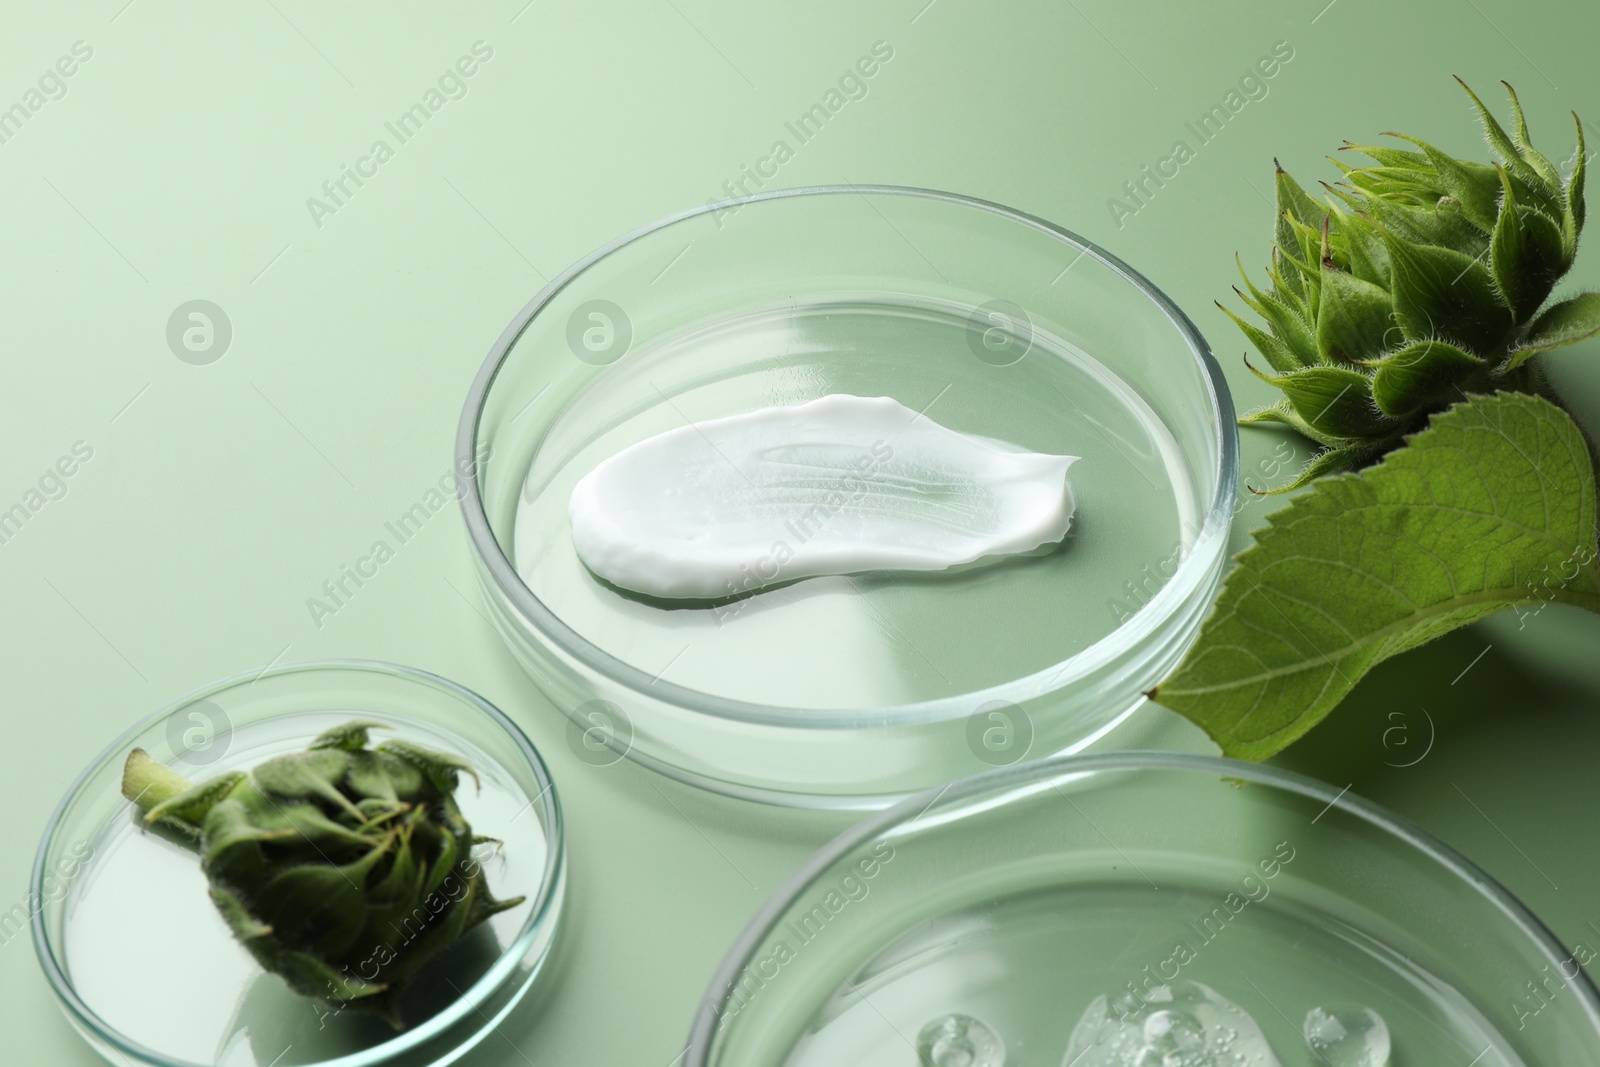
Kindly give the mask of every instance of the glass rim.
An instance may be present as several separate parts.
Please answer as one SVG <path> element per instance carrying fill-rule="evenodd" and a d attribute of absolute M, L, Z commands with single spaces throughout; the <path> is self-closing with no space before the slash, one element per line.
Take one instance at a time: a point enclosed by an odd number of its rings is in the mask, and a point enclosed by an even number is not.
<path fill-rule="evenodd" d="M 47 855 L 62 819 L 94 773 L 117 759 L 135 737 L 200 699 L 269 677 L 326 670 L 345 670 L 387 675 L 440 690 L 477 708 L 508 735 L 533 771 L 541 791 L 535 799 L 544 815 L 547 848 L 540 889 L 521 931 L 501 952 L 495 963 L 448 1007 L 424 1023 L 369 1049 L 318 1062 L 314 1067 L 373 1067 L 439 1036 L 459 1022 L 505 982 L 548 921 L 564 875 L 565 855 L 563 820 L 559 798 L 542 758 L 525 734 L 504 712 L 479 694 L 443 676 L 398 663 L 352 658 L 294 661 L 238 672 L 193 690 L 135 723 L 99 752 L 74 779 L 50 815 L 36 853 L 30 880 L 32 899 L 41 901 Z M 130 1039 L 101 1018 L 78 995 L 44 928 L 44 907 L 31 908 L 30 926 L 36 955 L 55 994 L 72 1016 L 120 1053 L 141 1062 L 170 1067 L 206 1067 L 171 1057 Z"/>
<path fill-rule="evenodd" d="M 1493 906 L 1552 964 L 1558 965 L 1571 955 L 1559 937 L 1512 892 L 1470 858 L 1415 822 L 1363 797 L 1302 774 L 1275 767 L 1206 754 L 1134 750 L 1060 755 L 986 772 L 943 786 L 924 790 L 849 827 L 826 844 L 770 895 L 742 930 L 717 967 L 696 1010 L 682 1067 L 706 1067 L 722 1008 L 735 987 L 735 980 L 790 905 L 815 884 L 843 857 L 901 825 L 910 827 L 931 811 L 1032 785 L 1049 785 L 1105 772 L 1167 770 L 1234 778 L 1306 797 L 1355 817 L 1411 847 L 1446 870 Z M 1581 966 L 1576 977 L 1566 980 L 1583 1007 L 1594 1032 L 1600 1035 L 1600 989 Z"/>
<path fill-rule="evenodd" d="M 1169 296 L 1117 256 L 1074 232 L 1032 214 L 975 197 L 927 188 L 882 184 L 827 184 L 770 190 L 714 201 L 660 218 L 602 244 L 551 278 L 515 316 L 492 344 L 469 389 L 457 429 L 454 458 L 458 469 L 473 471 L 458 498 L 470 544 L 499 592 L 564 654 L 635 694 L 648 694 L 686 709 L 741 723 L 802 729 L 827 729 L 927 724 L 967 716 L 975 701 L 1027 701 L 1089 675 L 1158 632 L 1208 580 L 1230 534 L 1238 475 L 1238 449 L 1234 405 L 1223 371 L 1198 328 Z M 937 201 L 993 214 L 1076 249 L 1131 285 L 1162 312 L 1183 339 L 1202 376 L 1213 420 L 1218 464 L 1209 504 L 1188 556 L 1153 597 L 1107 635 L 1065 659 L 1031 673 L 970 692 L 883 707 L 809 708 L 756 703 L 720 696 L 653 676 L 594 645 L 543 603 L 523 581 L 490 527 L 480 487 L 475 447 L 484 408 L 496 378 L 528 326 L 553 299 L 591 266 L 655 233 L 702 216 L 763 202 L 822 196 L 864 196 L 871 194 Z"/>

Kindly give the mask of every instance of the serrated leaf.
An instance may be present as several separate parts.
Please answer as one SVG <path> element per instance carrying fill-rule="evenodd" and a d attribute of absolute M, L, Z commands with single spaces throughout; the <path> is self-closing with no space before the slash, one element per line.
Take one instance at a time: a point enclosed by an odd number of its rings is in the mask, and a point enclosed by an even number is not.
<path fill-rule="evenodd" d="M 1520 321 L 1526 321 L 1543 303 L 1560 277 L 1570 267 L 1559 225 L 1539 210 L 1522 206 L 1517 200 L 1507 175 L 1502 169 L 1500 173 L 1504 192 L 1503 206 L 1492 237 L 1490 261 L 1493 275 L 1502 297 Z"/>
<path fill-rule="evenodd" d="M 334 749 L 351 752 L 365 748 L 369 742 L 368 733 L 370 729 L 390 729 L 386 723 L 370 720 L 352 720 L 323 732 L 308 745 L 308 749 Z"/>
<path fill-rule="evenodd" d="M 1262 760 L 1282 749 L 1324 718 L 1365 673 L 1379 662 L 1491 613 L 1529 601 L 1536 581 L 1541 595 L 1600 611 L 1600 567 L 1596 566 L 1596 496 L 1588 444 L 1572 419 L 1556 405 L 1533 395 L 1476 396 L 1434 417 L 1428 428 L 1363 473 L 1324 479 L 1270 518 L 1226 581 L 1216 609 L 1179 669 L 1151 695 L 1201 726 L 1230 756 Z"/>
<path fill-rule="evenodd" d="M 1407 346 L 1378 362 L 1373 379 L 1373 397 L 1381 411 L 1395 417 L 1403 417 L 1458 395 L 1456 391 L 1474 375 L 1487 370 L 1483 360 L 1446 342 L 1420 341 Z"/>
<path fill-rule="evenodd" d="M 1514 325 L 1510 310 L 1502 304 L 1488 268 L 1480 261 L 1442 247 L 1413 244 L 1386 231 L 1385 238 L 1391 261 L 1391 273 L 1395 315 L 1407 340 L 1448 339 L 1471 351 L 1499 351 Z"/>
<path fill-rule="evenodd" d="M 1387 348 L 1389 331 L 1395 327 L 1390 296 L 1385 290 L 1341 270 L 1324 268 L 1322 280 L 1322 302 L 1316 330 L 1316 341 L 1324 361 L 1330 363 L 1363 361 L 1375 357 Z"/>
<path fill-rule="evenodd" d="M 1600 293 L 1584 293 L 1552 305 L 1529 324 L 1513 349 L 1507 369 L 1515 369 L 1535 353 L 1568 345 L 1600 333 Z"/>

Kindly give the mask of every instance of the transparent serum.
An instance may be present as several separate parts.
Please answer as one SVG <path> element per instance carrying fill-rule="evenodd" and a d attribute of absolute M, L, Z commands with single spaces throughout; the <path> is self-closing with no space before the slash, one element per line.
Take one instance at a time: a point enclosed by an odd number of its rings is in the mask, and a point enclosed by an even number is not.
<path fill-rule="evenodd" d="M 889 398 L 832 394 L 800 405 L 772 407 L 675 428 L 632 445 L 603 461 L 576 484 L 568 505 L 576 554 L 593 573 L 621 589 L 668 599 L 720 599 L 803 578 L 883 570 L 940 571 L 988 557 L 1029 552 L 1064 539 L 1075 508 L 1066 473 L 1077 457 L 1036 453 L 951 430 Z"/>

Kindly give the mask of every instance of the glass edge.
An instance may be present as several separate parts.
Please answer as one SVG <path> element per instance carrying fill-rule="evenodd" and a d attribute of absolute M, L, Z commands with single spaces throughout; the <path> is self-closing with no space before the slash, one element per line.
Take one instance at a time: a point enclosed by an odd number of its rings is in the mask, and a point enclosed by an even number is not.
<path fill-rule="evenodd" d="M 681 708 L 743 723 L 804 729 L 866 728 L 926 724 L 954 719 L 969 712 L 974 701 L 1013 698 L 1025 700 L 1062 687 L 1064 674 L 1086 675 L 1160 630 L 1190 597 L 1207 587 L 1224 560 L 1238 478 L 1238 444 L 1233 401 L 1222 370 L 1203 335 L 1179 306 L 1143 275 L 1110 252 L 1074 232 L 1026 212 L 975 197 L 913 186 L 840 184 L 793 187 L 716 201 L 669 215 L 608 241 L 564 269 L 523 306 L 492 344 L 469 389 L 457 427 L 454 458 L 458 464 L 474 464 L 477 431 L 490 388 L 514 345 L 539 311 L 578 275 L 601 259 L 646 236 L 692 218 L 746 204 L 804 196 L 885 194 L 928 199 L 985 210 L 1072 244 L 1135 287 L 1161 311 L 1185 339 L 1203 376 L 1217 423 L 1216 445 L 1219 466 L 1210 504 L 1195 543 L 1206 550 L 1191 553 L 1153 599 L 1110 634 L 1067 659 L 1026 676 L 970 693 L 883 708 L 809 709 L 756 704 L 716 696 L 653 678 L 609 655 L 581 637 L 525 587 L 489 526 L 475 467 L 458 499 L 471 547 L 500 593 L 569 656 L 633 692 L 654 692 Z"/>
<path fill-rule="evenodd" d="M 696 1010 L 682 1067 L 706 1067 L 726 992 L 788 906 L 829 871 L 838 860 L 907 820 L 914 823 L 937 805 L 945 807 L 1021 785 L 1104 771 L 1166 769 L 1217 774 L 1295 793 L 1353 815 L 1413 847 L 1469 885 L 1510 920 L 1551 963 L 1558 964 L 1568 958 L 1565 945 L 1548 926 L 1500 882 L 1459 851 L 1410 820 L 1345 789 L 1339 791 L 1319 780 L 1278 768 L 1211 755 L 1154 751 L 1114 751 L 1060 756 L 978 774 L 958 782 L 925 790 L 843 831 L 810 858 L 766 899 L 719 963 Z M 1600 990 L 1582 967 L 1577 978 L 1568 979 L 1584 1009 L 1594 1033 L 1600 1037 Z"/>
<path fill-rule="evenodd" d="M 392 676 L 442 689 L 478 708 L 506 732 L 527 761 L 542 789 L 536 800 L 545 816 L 547 849 L 540 890 L 522 930 L 486 973 L 443 1012 L 404 1035 L 404 1043 L 374 1056 L 390 1044 L 318 1063 L 313 1067 L 370 1067 L 405 1053 L 457 1025 L 510 976 L 547 923 L 560 921 L 550 910 L 558 882 L 565 874 L 565 840 L 563 814 L 558 795 L 543 759 L 521 728 L 493 703 L 460 683 L 420 668 L 379 660 L 339 658 L 282 663 L 260 670 L 244 670 L 192 690 L 133 724 L 92 758 L 66 789 L 46 822 L 29 879 L 32 899 L 40 899 L 47 854 L 66 810 L 92 776 L 116 756 L 136 736 L 199 699 L 265 677 L 330 669 L 356 670 Z M 128 1039 L 103 1020 L 78 997 L 44 930 L 44 908 L 31 909 L 30 928 L 35 954 L 54 994 L 73 1019 L 125 1056 L 158 1067 L 208 1067 L 169 1057 Z"/>

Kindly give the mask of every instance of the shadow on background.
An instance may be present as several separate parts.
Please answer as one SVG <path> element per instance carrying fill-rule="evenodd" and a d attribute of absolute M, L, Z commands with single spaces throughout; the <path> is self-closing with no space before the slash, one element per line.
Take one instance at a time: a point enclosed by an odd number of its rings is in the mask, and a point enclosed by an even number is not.
<path fill-rule="evenodd" d="M 1600 618 L 1574 609 L 1550 608 L 1522 621 L 1509 612 L 1415 650 L 1375 669 L 1331 716 L 1272 763 L 1357 792 L 1424 826 L 1488 870 L 1568 942 L 1600 947 L 1600 850 L 1594 847 L 1600 824 L 1600 793 L 1592 788 L 1600 755 Z"/>

